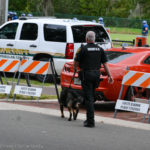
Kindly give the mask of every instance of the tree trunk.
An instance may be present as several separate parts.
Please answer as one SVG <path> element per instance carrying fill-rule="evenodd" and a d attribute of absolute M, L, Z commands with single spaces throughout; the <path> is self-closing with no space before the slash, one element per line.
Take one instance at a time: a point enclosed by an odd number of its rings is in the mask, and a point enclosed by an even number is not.
<path fill-rule="evenodd" d="M 54 8 L 53 9 L 53 4 L 52 0 L 43 0 L 43 6 L 42 4 L 43 7 L 43 11 L 42 9 L 43 15 L 44 16 L 53 16 Z"/>

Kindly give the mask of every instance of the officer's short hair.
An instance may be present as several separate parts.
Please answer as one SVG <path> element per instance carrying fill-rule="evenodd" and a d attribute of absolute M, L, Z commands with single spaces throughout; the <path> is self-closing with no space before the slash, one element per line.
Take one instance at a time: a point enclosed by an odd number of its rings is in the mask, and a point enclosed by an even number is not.
<path fill-rule="evenodd" d="M 88 31 L 86 34 L 86 40 L 87 38 L 89 42 L 95 42 L 95 32 L 91 31 Z"/>

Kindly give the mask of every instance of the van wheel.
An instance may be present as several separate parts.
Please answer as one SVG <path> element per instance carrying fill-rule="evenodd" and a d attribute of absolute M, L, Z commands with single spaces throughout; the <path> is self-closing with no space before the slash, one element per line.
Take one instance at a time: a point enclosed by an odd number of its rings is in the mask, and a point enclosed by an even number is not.
<path fill-rule="evenodd" d="M 45 83 L 46 82 L 50 83 L 53 82 L 53 76 L 51 74 L 47 74 L 45 79 Z M 35 76 L 38 81 L 43 82 L 45 75 L 37 75 Z M 46 58 L 40 58 L 39 61 L 48 61 L 50 59 Z"/>
<path fill-rule="evenodd" d="M 53 79 L 52 75 L 47 75 L 45 79 L 46 80 L 44 81 L 49 83 L 53 82 Z M 36 75 L 36 79 L 41 82 L 43 82 L 44 78 L 44 75 Z"/>

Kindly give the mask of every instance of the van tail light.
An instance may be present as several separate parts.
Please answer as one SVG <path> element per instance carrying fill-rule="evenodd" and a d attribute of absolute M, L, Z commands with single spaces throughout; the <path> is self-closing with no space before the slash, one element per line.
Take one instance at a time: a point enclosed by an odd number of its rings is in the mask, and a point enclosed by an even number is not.
<path fill-rule="evenodd" d="M 73 59 L 74 51 L 74 44 L 72 43 L 67 43 L 66 47 L 65 58 L 68 59 Z"/>

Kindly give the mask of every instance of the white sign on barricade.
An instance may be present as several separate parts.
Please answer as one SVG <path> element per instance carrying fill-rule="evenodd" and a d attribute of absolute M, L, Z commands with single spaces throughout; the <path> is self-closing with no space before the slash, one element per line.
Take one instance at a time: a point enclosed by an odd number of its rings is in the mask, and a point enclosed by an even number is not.
<path fill-rule="evenodd" d="M 3 93 L 10 94 L 10 93 L 12 86 L 10 85 L 0 85 L 0 93 Z"/>
<path fill-rule="evenodd" d="M 149 104 L 147 104 L 136 102 L 127 101 L 118 99 L 116 104 L 115 109 L 121 110 L 130 111 L 134 112 L 139 113 L 147 114 L 149 106 Z"/>
<path fill-rule="evenodd" d="M 30 87 L 25 86 L 21 86 L 17 85 L 16 87 L 15 85 L 15 89 L 14 94 L 17 94 L 31 96 L 40 97 L 42 92 L 42 88 Z"/>
<path fill-rule="evenodd" d="M 132 90 L 132 87 L 132 86 L 144 88 L 150 89 L 150 73 L 141 72 L 126 70 L 125 73 L 124 78 L 123 76 L 122 84 L 120 92 L 115 108 L 114 117 L 116 117 L 118 108 L 119 110 L 123 110 L 128 111 L 139 113 L 143 113 L 144 114 L 144 118 L 143 122 L 144 121 L 146 116 L 148 112 L 148 110 L 150 106 L 148 98 L 147 101 L 146 99 L 144 100 L 148 103 L 137 102 L 133 102 L 129 101 L 121 100 L 122 93 L 123 91 L 124 85 L 129 86 L 130 86 Z M 132 96 L 134 96 L 134 93 L 133 90 L 131 93 L 133 94 Z M 149 117 L 148 122 L 150 122 L 150 114 Z"/>
<path fill-rule="evenodd" d="M 14 78 L 13 76 L 11 85 L 4 85 L 2 79 L 0 75 L 1 80 L 0 91 L 0 93 L 4 93 L 8 95 L 7 98 L 8 100 L 9 94 L 10 94 L 13 82 L 14 79 L 16 75 L 17 70 L 18 71 L 20 63 L 20 61 L 15 59 L 7 59 L 4 58 L 0 59 L 0 71 L 3 72 L 4 78 L 7 84 L 8 84 L 7 78 L 5 72 L 14 73 Z"/>
<path fill-rule="evenodd" d="M 16 95 L 16 94 L 29 96 L 33 97 L 34 96 L 40 98 L 42 91 L 45 80 L 45 78 L 47 74 L 49 67 L 50 63 L 48 62 L 43 61 L 29 60 L 22 60 L 18 71 L 19 71 L 19 74 L 17 84 L 15 87 L 14 95 L 13 100 L 14 102 Z M 24 73 L 29 75 L 30 74 L 44 75 L 43 83 L 42 84 L 42 88 L 30 87 L 29 85 L 27 86 L 19 86 L 19 82 L 21 74 L 22 73 Z"/>
<path fill-rule="evenodd" d="M 59 101 L 59 94 L 56 82 L 55 70 L 53 58 L 50 58 L 48 62 L 44 61 L 29 60 L 7 59 L 1 59 L 0 57 L 0 71 L 3 72 L 4 78 L 7 84 L 7 85 L 3 85 L 3 82 L 1 76 L 0 77 L 0 83 L 1 81 L 0 89 L 0 93 L 5 93 L 10 94 L 11 89 L 17 72 L 19 72 L 18 77 L 17 83 L 15 87 L 13 99 L 14 102 L 17 94 L 21 95 L 25 95 L 33 97 L 34 96 L 40 98 L 46 77 L 48 73 L 48 69 L 52 68 L 51 69 L 52 73 L 55 84 L 56 91 L 58 99 Z M 33 87 L 31 87 L 29 79 L 29 74 L 42 75 L 44 76 L 41 88 Z M 8 85 L 7 79 L 5 72 L 10 72 L 14 73 L 14 76 L 12 80 L 12 84 L 10 85 Z M 21 76 L 22 73 L 24 73 L 26 78 L 26 81 L 28 86 L 19 86 L 19 83 Z"/>

